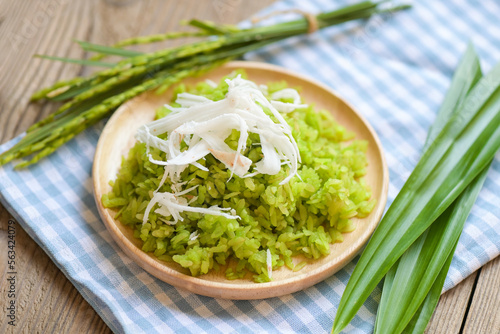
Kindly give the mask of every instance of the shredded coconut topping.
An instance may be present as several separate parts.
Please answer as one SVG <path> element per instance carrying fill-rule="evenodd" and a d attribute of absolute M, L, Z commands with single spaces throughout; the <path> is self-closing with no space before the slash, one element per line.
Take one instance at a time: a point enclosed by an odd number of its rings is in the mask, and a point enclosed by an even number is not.
<path fill-rule="evenodd" d="M 195 231 L 194 232 L 190 234 L 189 240 L 192 241 L 196 240 L 197 239 L 199 235 L 199 231 L 197 230 Z"/>
<path fill-rule="evenodd" d="M 174 219 L 173 224 L 166 220 L 165 222 L 173 225 L 179 220 L 183 221 L 183 217 L 179 213 L 184 211 L 223 216 L 230 219 L 240 219 L 240 217 L 232 213 L 230 208 L 220 208 L 216 206 L 213 206 L 209 208 L 205 208 L 190 206 L 186 198 L 180 196 L 186 194 L 196 188 L 196 186 L 177 193 L 159 192 L 155 192 L 145 211 L 143 219 L 143 224 L 146 223 L 150 212 L 156 203 L 160 205 L 154 212 L 162 216 L 167 217 L 171 216 Z M 223 211 L 230 211 L 230 213 L 229 214 Z"/>
<path fill-rule="evenodd" d="M 219 101 L 213 101 L 201 96 L 185 93 L 178 94 L 176 101 L 181 107 L 165 106 L 173 112 L 165 117 L 142 126 L 135 136 L 140 141 L 146 143 L 149 160 L 153 163 L 165 166 L 165 174 L 161 181 L 160 187 L 168 176 L 174 184 L 179 184 L 181 172 L 191 164 L 203 170 L 208 169 L 197 162 L 210 153 L 233 173 L 240 177 L 250 177 L 260 173 L 274 175 L 280 171 L 282 165 L 287 165 L 290 169 L 289 175 L 279 184 L 285 184 L 296 175 L 300 156 L 297 144 L 294 139 L 290 128 L 279 112 L 290 112 L 297 108 L 308 107 L 301 103 L 297 90 L 287 88 L 272 94 L 271 101 L 266 98 L 263 92 L 267 92 L 267 87 L 259 86 L 238 76 L 233 79 L 227 79 L 228 91 L 225 98 Z M 144 217 L 144 223 L 154 204 L 159 203 L 160 207 L 155 212 L 168 216 L 172 216 L 175 222 L 182 219 L 178 212 L 188 211 L 215 214 L 233 218 L 238 217 L 223 212 L 224 209 L 213 207 L 209 209 L 190 207 L 185 199 L 179 196 L 186 192 L 160 193 L 156 191 L 146 210 Z M 252 161 L 243 155 L 249 133 L 259 134 L 263 158 L 252 166 Z M 236 150 L 231 149 L 224 141 L 235 129 L 240 133 Z M 149 153 L 149 147 L 154 147 L 166 153 L 166 161 L 155 160 Z M 284 103 L 273 99 L 293 99 L 293 103 Z M 169 133 L 166 140 L 157 137 L 165 133 Z M 265 111 L 269 111 L 278 122 L 273 121 Z M 188 149 L 180 150 L 183 142 Z"/>
<path fill-rule="evenodd" d="M 268 274 L 269 279 L 272 279 L 272 257 L 270 249 L 268 247 L 267 251 L 266 262 Z"/>

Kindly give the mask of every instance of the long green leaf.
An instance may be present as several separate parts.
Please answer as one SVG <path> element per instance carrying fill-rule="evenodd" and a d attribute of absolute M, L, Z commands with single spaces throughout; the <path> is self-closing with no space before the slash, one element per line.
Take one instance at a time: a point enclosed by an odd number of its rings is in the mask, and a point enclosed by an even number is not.
<path fill-rule="evenodd" d="M 457 113 L 461 103 L 463 102 L 468 94 L 482 76 L 482 72 L 480 66 L 479 59 L 471 43 L 469 44 L 457 68 L 453 77 L 449 88 L 434 122 L 429 130 L 424 148 L 424 152 L 436 138 L 453 115 Z"/>
<path fill-rule="evenodd" d="M 361 257 L 350 279 L 342 297 L 334 323 L 333 332 L 338 333 L 349 323 L 376 285 L 406 250 L 446 209 L 462 192 L 465 188 L 490 162 L 500 146 L 500 63 L 490 73 L 478 82 L 460 106 L 458 111 L 449 121 L 429 148 L 424 154 L 377 228 Z"/>
<path fill-rule="evenodd" d="M 229 31 L 221 26 L 215 24 L 209 21 L 203 21 L 196 19 L 192 19 L 187 23 L 191 26 L 201 29 L 201 30 L 211 34 L 218 35 L 222 35 L 228 33 L 229 33 Z"/>
<path fill-rule="evenodd" d="M 419 308 L 439 275 L 443 271 L 445 263 L 453 251 L 459 237 L 468 214 L 482 186 L 486 173 L 481 173 L 481 177 L 468 187 L 460 196 L 412 245 L 405 253 L 399 262 L 391 268 L 386 277 L 384 284 L 381 301 L 377 314 L 377 324 L 375 332 L 383 332 L 400 333 L 405 327 Z M 429 146 L 443 128 L 446 123 L 457 110 L 460 104 L 481 76 L 479 60 L 472 46 L 469 45 L 456 71 L 444 100 L 434 123 L 430 128 L 424 150 Z M 428 312 L 432 313 L 433 309 L 428 308 L 421 308 L 421 312 Z M 430 315 L 421 313 L 416 316 L 422 318 L 430 317 Z M 430 299 L 434 300 L 439 298 L 441 284 L 437 296 L 431 296 Z M 446 275 L 448 266 L 443 274 Z M 387 279 L 388 275 L 393 279 Z"/>
<path fill-rule="evenodd" d="M 135 37 L 123 40 L 113 45 L 112 47 L 117 48 L 122 48 L 126 46 L 136 45 L 147 44 L 155 43 L 171 39 L 174 39 L 190 37 L 205 37 L 211 35 L 205 32 L 179 31 L 180 32 L 175 32 L 160 34 L 156 34 L 152 35 Z M 92 60 L 101 60 L 108 55 L 104 53 L 100 53 L 90 58 Z"/>
<path fill-rule="evenodd" d="M 485 181 L 488 170 L 489 164 L 473 181 L 450 207 L 434 222 L 429 231 L 423 250 L 418 259 L 418 264 L 412 272 L 417 273 L 412 278 L 414 283 L 412 287 L 414 298 L 408 301 L 406 313 L 389 326 L 394 329 L 394 333 L 406 332 L 417 333 L 423 333 L 437 303 L 450 263 L 452 257 L 467 218 Z M 421 313 L 417 314 L 414 323 L 409 328 L 405 328 L 412 318 L 412 314 L 428 297 L 429 299 Z M 395 293 L 402 293 L 396 279 L 393 286 L 398 288 Z M 401 273 L 408 268 L 402 267 Z M 436 285 L 437 277 L 441 279 Z M 429 293 L 435 284 L 434 290 Z M 381 321 L 381 328 L 384 328 Z"/>
<path fill-rule="evenodd" d="M 409 323 L 403 332 L 405 333 L 412 334 L 423 333 L 434 311 L 439 300 L 440 296 L 446 277 L 449 268 L 453 257 L 453 253 L 448 256 L 448 257 L 441 271 L 436 279 L 424 301 L 420 306 L 418 310 Z M 453 249 L 455 249 L 458 242 L 453 246 Z M 391 272 L 391 271 L 385 276 L 387 277 Z"/>
<path fill-rule="evenodd" d="M 401 333 L 413 317 L 427 296 L 437 278 L 442 272 L 448 259 L 453 253 L 467 217 L 481 189 L 487 174 L 487 168 L 485 168 L 457 199 L 405 253 L 401 258 L 396 270 L 391 269 L 390 273 L 395 270 L 395 277 L 392 283 L 392 287 L 387 291 L 388 297 L 384 299 L 384 304 L 380 304 L 377 315 L 378 319 L 376 332 L 381 333 L 387 332 L 392 333 Z M 427 314 L 421 314 L 417 317 L 430 317 L 434 309 L 426 308 Z M 391 284 L 384 284 L 384 292 Z M 444 270 L 445 276 L 449 267 Z M 440 289 L 437 292 L 439 298 Z"/>
<path fill-rule="evenodd" d="M 132 57 L 143 54 L 143 52 L 125 49 L 118 47 L 114 47 L 101 45 L 83 41 L 75 40 L 85 51 L 89 51 L 109 55 L 114 55 L 124 57 Z"/>

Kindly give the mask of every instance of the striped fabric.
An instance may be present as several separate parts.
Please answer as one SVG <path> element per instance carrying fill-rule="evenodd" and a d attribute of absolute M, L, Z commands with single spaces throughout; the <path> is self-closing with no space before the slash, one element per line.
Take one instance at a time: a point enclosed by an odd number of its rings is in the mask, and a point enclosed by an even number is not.
<path fill-rule="evenodd" d="M 48 254 L 111 328 L 116 333 L 195 332 L 291 332 L 318 333 L 330 331 L 340 298 L 356 260 L 328 279 L 306 290 L 278 298 L 252 301 L 231 301 L 200 296 L 177 289 L 152 277 L 129 259 L 112 240 L 99 217 L 92 194 L 91 167 L 96 143 L 103 126 L 103 122 L 80 135 L 47 159 L 28 169 L 14 172 L 11 164 L 0 168 L 0 199 L 23 227 Z M 481 58 L 484 73 L 500 60 L 500 3 L 495 0 L 455 0 L 445 1 L 422 0 L 414 3 L 412 10 L 377 17 L 365 22 L 353 22 L 282 42 L 247 56 L 247 59 L 274 63 L 313 77 L 332 87 L 357 108 L 371 123 L 381 138 L 390 170 L 389 204 L 393 199 L 419 159 L 427 130 L 434 119 L 455 67 L 469 40 L 473 41 Z M 474 271 L 500 253 L 500 153 L 496 158 L 463 232 L 443 290 L 450 289 Z M 368 333 L 372 332 L 380 291 L 378 287 L 348 327 L 346 333 Z M 311 12 L 332 9 L 331 1 L 323 0 L 307 1 L 289 0 L 274 4 L 264 12 L 297 7 Z M 13 145 L 18 138 L 0 147 L 1 152 Z M 354 2 L 350 1 L 335 1 L 336 6 Z"/>

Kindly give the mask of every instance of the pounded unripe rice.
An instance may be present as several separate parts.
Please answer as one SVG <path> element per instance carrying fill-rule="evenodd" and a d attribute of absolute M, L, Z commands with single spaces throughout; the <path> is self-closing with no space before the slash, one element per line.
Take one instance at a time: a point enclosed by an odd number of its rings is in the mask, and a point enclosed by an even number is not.
<path fill-rule="evenodd" d="M 111 181 L 112 191 L 102 197 L 103 206 L 117 210 L 115 218 L 133 229 L 135 237 L 142 240 L 142 251 L 151 252 L 162 261 L 173 261 L 188 269 L 193 276 L 205 274 L 212 270 L 220 270 L 231 258 L 235 264 L 224 271 L 228 279 L 242 278 L 249 271 L 253 273 L 254 282 L 266 282 L 271 280 L 267 267 L 267 250 L 270 250 L 273 270 L 285 265 L 292 270 L 299 270 L 304 266 L 304 262 L 294 265 L 292 257 L 300 254 L 312 259 L 317 259 L 330 253 L 330 244 L 343 241 L 342 233 L 351 232 L 356 228 L 350 218 L 368 216 L 375 204 L 375 200 L 370 200 L 371 193 L 363 178 L 366 172 L 367 161 L 366 156 L 367 142 L 354 139 L 354 135 L 336 122 L 328 111 L 316 110 L 310 106 L 282 115 L 290 126 L 300 151 L 302 162 L 295 177 L 285 184 L 278 184 L 287 176 L 288 166 L 283 166 L 277 175 L 259 174 L 250 178 L 241 178 L 232 174 L 224 165 L 210 154 L 197 162 L 210 170 L 204 171 L 191 165 L 181 174 L 181 180 L 186 182 L 185 189 L 198 186 L 184 197 L 195 200 L 189 205 L 207 208 L 215 205 L 224 208 L 233 208 L 241 219 L 231 219 L 221 216 L 188 212 L 181 212 L 182 219 L 173 224 L 170 217 L 163 217 L 154 212 L 158 204 L 150 211 L 147 223 L 143 224 L 143 217 L 145 210 L 164 174 L 164 167 L 151 163 L 147 157 L 145 144 L 138 142 L 122 160 L 122 164 L 115 181 Z M 178 93 L 188 91 L 215 101 L 223 99 L 228 90 L 226 81 L 222 80 L 217 87 L 203 82 L 188 90 L 181 84 L 175 90 L 173 101 Z M 243 154 L 255 163 L 262 158 L 258 135 L 251 133 Z M 233 150 L 237 148 L 239 132 L 235 130 L 225 141 Z M 287 87 L 285 82 L 268 84 L 268 95 Z M 155 160 L 166 160 L 165 153 L 151 147 L 150 152 Z M 168 178 L 158 191 L 163 192 L 180 191 L 171 188 L 172 184 Z M 163 106 L 156 114 L 162 118 L 170 112 Z"/>

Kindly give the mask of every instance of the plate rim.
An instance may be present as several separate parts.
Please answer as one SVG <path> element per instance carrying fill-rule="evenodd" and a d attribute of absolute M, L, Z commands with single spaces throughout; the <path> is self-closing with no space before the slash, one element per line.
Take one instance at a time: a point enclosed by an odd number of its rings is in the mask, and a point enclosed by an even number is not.
<path fill-rule="evenodd" d="M 111 210 L 103 207 L 99 193 L 103 194 L 98 178 L 101 153 L 104 143 L 102 139 L 109 128 L 107 124 L 112 124 L 126 109 L 138 99 L 140 95 L 124 103 L 116 110 L 108 121 L 102 132 L 97 144 L 92 171 L 93 185 L 93 194 L 100 216 L 112 238 L 125 253 L 138 265 L 155 277 L 174 286 L 198 294 L 218 298 L 238 300 L 244 300 L 261 299 L 275 297 L 295 292 L 305 288 L 293 289 L 307 277 L 310 282 L 307 287 L 314 285 L 331 276 L 346 265 L 353 258 L 357 255 L 370 238 L 378 224 L 384 212 L 387 200 L 389 180 L 388 169 L 383 148 L 377 134 L 369 122 L 354 107 L 332 88 L 310 77 L 296 73 L 283 67 L 267 63 L 250 61 L 231 61 L 221 66 L 222 69 L 234 70 L 239 68 L 265 70 L 290 75 L 319 87 L 331 94 L 352 110 L 368 130 L 376 145 L 382 168 L 382 198 L 377 198 L 376 211 L 369 215 L 375 215 L 374 223 L 349 248 L 350 252 L 341 253 L 333 266 L 338 268 L 325 275 L 331 265 L 327 263 L 310 271 L 306 271 L 282 280 L 260 283 L 229 284 L 225 282 L 218 282 L 202 279 L 203 276 L 195 277 L 182 273 L 160 263 L 135 245 L 122 233 L 110 213 Z M 218 293 L 217 289 L 224 289 L 225 294 Z M 171 279 L 165 279 L 164 275 L 165 271 Z M 182 280 L 183 284 L 179 285 L 176 280 Z M 241 292 L 245 292 L 246 297 L 241 296 Z M 202 77 L 210 73 L 204 73 Z M 175 84 L 181 84 L 182 80 Z"/>

